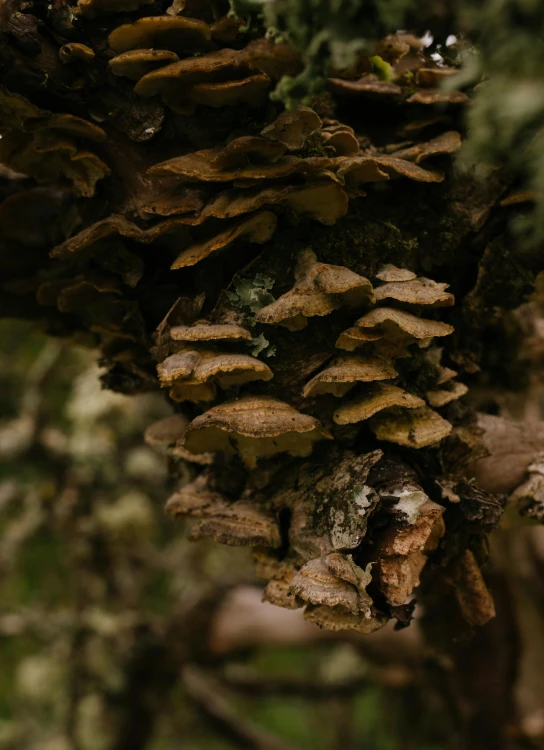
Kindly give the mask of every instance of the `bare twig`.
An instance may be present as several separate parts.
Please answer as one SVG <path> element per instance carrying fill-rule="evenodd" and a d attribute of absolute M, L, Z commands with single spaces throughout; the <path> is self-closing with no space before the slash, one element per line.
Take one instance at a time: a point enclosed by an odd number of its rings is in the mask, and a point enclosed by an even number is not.
<path fill-rule="evenodd" d="M 182 681 L 189 697 L 197 708 L 216 725 L 223 735 L 231 738 L 240 747 L 245 747 L 254 750 L 297 750 L 296 746 L 273 735 L 236 712 L 231 706 L 225 694 L 217 682 L 195 667 L 191 666 L 184 669 L 182 673 Z"/>

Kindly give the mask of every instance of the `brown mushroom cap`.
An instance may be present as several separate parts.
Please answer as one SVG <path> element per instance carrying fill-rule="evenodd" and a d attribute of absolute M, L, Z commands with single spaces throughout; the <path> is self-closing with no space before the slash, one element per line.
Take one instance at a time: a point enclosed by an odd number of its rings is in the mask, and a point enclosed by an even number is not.
<path fill-rule="evenodd" d="M 213 253 L 223 250 L 237 240 L 242 239 L 247 242 L 263 244 L 269 240 L 275 230 L 278 218 L 271 211 L 262 211 L 253 214 L 248 218 L 235 223 L 228 228 L 220 232 L 209 240 L 193 245 L 181 252 L 171 266 L 172 270 L 193 266 Z"/>
<path fill-rule="evenodd" d="M 356 614 L 360 612 L 358 589 L 351 583 L 343 580 L 330 571 L 326 558 L 321 557 L 307 562 L 292 579 L 289 591 L 303 602 L 313 604 L 323 604 L 329 606 L 341 605 L 351 613 Z"/>
<path fill-rule="evenodd" d="M 94 153 L 80 149 L 73 140 L 56 133 L 51 129 L 45 127 L 31 134 L 18 131 L 12 131 L 4 135 L 0 141 L 0 161 L 13 170 L 33 177 L 40 182 L 50 182 L 64 178 L 72 182 L 74 191 L 78 195 L 89 198 L 94 194 L 97 182 L 110 173 L 110 168 Z"/>
<path fill-rule="evenodd" d="M 338 183 L 328 180 L 314 183 L 310 182 L 303 185 L 283 185 L 260 188 L 228 189 L 217 194 L 204 205 L 204 199 L 198 190 L 188 187 L 159 197 L 151 203 L 140 208 L 140 215 L 145 218 L 156 215 L 165 216 L 193 212 L 199 212 L 185 221 L 189 225 L 199 225 L 211 218 L 227 219 L 253 212 L 265 206 L 278 203 L 285 206 L 298 215 L 317 220 L 326 225 L 332 225 L 346 213 L 348 205 L 348 195 Z"/>
<path fill-rule="evenodd" d="M 254 318 L 257 322 L 282 325 L 290 330 L 299 330 L 307 325 L 307 317 L 323 316 L 344 305 L 355 307 L 374 301 L 372 285 L 369 280 L 351 271 L 345 267 L 319 263 L 313 251 L 307 249 L 300 254 L 296 272 L 297 282 L 293 288 L 273 303 L 261 309 Z"/>
<path fill-rule="evenodd" d="M 323 129 L 320 134 L 323 145 L 327 147 L 332 148 L 337 156 L 351 156 L 358 153 L 360 149 L 360 145 L 353 128 L 335 121 L 327 121 L 327 125 Z"/>
<path fill-rule="evenodd" d="M 214 82 L 195 84 L 190 91 L 190 99 L 195 103 L 217 108 L 245 103 L 256 108 L 260 107 L 266 100 L 271 81 L 269 77 L 263 74 L 254 74 L 243 79 L 223 82 Z"/>
<path fill-rule="evenodd" d="M 277 519 L 271 514 L 245 502 L 241 501 L 229 504 L 222 495 L 209 489 L 206 475 L 202 474 L 195 480 L 172 495 L 166 504 L 166 513 L 177 518 L 195 518 L 201 520 L 191 528 L 189 539 L 195 540 L 210 536 L 217 542 L 230 545 L 255 545 L 269 547 L 277 547 L 281 545 L 281 536 Z"/>
<path fill-rule="evenodd" d="M 96 124 L 82 118 L 67 113 L 53 114 L 48 117 L 46 123 L 34 125 L 30 123 L 29 130 L 46 128 L 55 131 L 59 131 L 68 136 L 88 139 L 100 143 L 106 141 L 107 136 L 104 130 Z"/>
<path fill-rule="evenodd" d="M 202 341 L 225 340 L 252 340 L 252 336 L 250 332 L 241 326 L 235 324 L 221 323 L 212 323 L 204 320 L 198 321 L 189 326 L 185 325 L 175 326 L 170 329 L 170 337 L 174 340 L 191 342 Z"/>
<path fill-rule="evenodd" d="M 391 264 L 386 264 L 380 268 L 375 277 L 384 282 L 399 282 L 410 281 L 416 278 L 416 274 L 408 269 L 401 269 Z"/>
<path fill-rule="evenodd" d="M 174 445 L 177 441 L 184 433 L 189 421 L 184 415 L 176 414 L 160 420 L 150 425 L 146 430 L 144 434 L 144 438 L 146 443 L 153 446 L 165 446 Z"/>
<path fill-rule="evenodd" d="M 169 391 L 169 396 L 172 400 L 180 403 L 189 401 L 195 403 L 209 403 L 215 400 L 217 395 L 217 388 L 214 382 L 198 382 L 188 378 L 182 381 L 176 381 L 171 387 Z"/>
<path fill-rule="evenodd" d="M 134 23 L 121 25 L 111 33 L 108 39 L 109 45 L 115 52 L 120 53 L 136 49 L 162 49 L 185 55 L 191 51 L 201 51 L 209 46 L 211 39 L 211 33 L 208 24 L 199 19 L 177 16 L 163 15 L 137 19 Z"/>
<path fill-rule="evenodd" d="M 182 380 L 181 389 L 185 386 L 193 386 L 206 384 L 210 381 L 215 382 L 222 387 L 226 388 L 257 380 L 269 380 L 274 376 L 268 365 L 249 355 L 222 353 L 211 351 L 184 350 L 168 357 L 156 367 L 162 386 L 170 386 Z"/>
<path fill-rule="evenodd" d="M 456 152 L 461 148 L 462 142 L 461 135 L 455 131 L 448 131 L 427 142 L 394 152 L 395 157 L 415 162 L 419 164 L 426 159 L 434 156 L 451 154 Z"/>
<path fill-rule="evenodd" d="M 427 68 L 421 67 L 416 72 L 415 80 L 417 85 L 427 88 L 434 88 L 440 86 L 441 83 L 449 78 L 453 75 L 459 73 L 459 69 L 455 68 L 440 67 L 432 68 Z"/>
<path fill-rule="evenodd" d="M 348 209 L 348 196 L 341 186 L 334 182 L 328 181 L 323 183 L 309 184 L 290 190 L 280 202 L 289 207 L 297 216 L 314 219 L 325 225 L 330 226 L 335 224 L 337 220 L 346 214 Z"/>
<path fill-rule="evenodd" d="M 322 628 L 332 631 L 352 630 L 360 634 L 367 635 L 385 626 L 389 618 L 383 616 L 371 617 L 366 617 L 363 615 L 354 615 L 341 607 L 330 607 L 323 605 L 308 605 L 305 610 L 304 614 L 304 618 L 308 621 L 317 625 Z"/>
<path fill-rule="evenodd" d="M 172 495 L 166 503 L 165 509 L 168 514 L 175 518 L 198 518 L 202 517 L 207 513 L 212 512 L 217 508 L 225 505 L 225 501 L 222 495 L 209 489 L 206 474 L 201 474 L 192 482 L 186 485 Z"/>
<path fill-rule="evenodd" d="M 167 220 L 148 229 L 142 229 L 119 214 L 114 214 L 84 229 L 52 250 L 50 254 L 51 258 L 66 258 L 85 251 L 101 240 L 116 235 L 130 238 L 142 243 L 151 243 L 163 235 L 181 228 L 185 229 L 182 221 L 176 218 Z"/>
<path fill-rule="evenodd" d="M 290 593 L 290 586 L 293 578 L 297 572 L 294 566 L 287 564 L 283 564 L 277 572 L 273 574 L 265 588 L 263 594 L 263 601 L 288 609 L 297 609 L 302 606 L 294 595 Z M 264 575 L 260 577 L 270 578 L 270 576 Z"/>
<path fill-rule="evenodd" d="M 392 299 L 409 304 L 420 305 L 428 305 L 434 307 L 450 306 L 454 304 L 455 300 L 453 295 L 445 291 L 449 285 L 445 283 L 439 283 L 427 278 L 420 277 L 406 281 L 399 281 L 389 282 L 375 288 L 375 295 L 377 303 L 386 299 Z"/>
<path fill-rule="evenodd" d="M 405 339 L 424 340 L 428 338 L 450 335 L 454 331 L 453 327 L 442 322 L 424 319 L 403 311 L 384 307 L 382 308 L 375 308 L 357 321 L 354 328 L 362 329 L 361 342 L 376 340 L 381 337 L 395 341 Z M 355 332 L 353 328 L 341 334 L 336 344 L 337 348 L 354 348 L 356 344 Z M 370 338 L 365 338 L 367 333 L 370 334 Z"/>
<path fill-rule="evenodd" d="M 245 396 L 236 401 L 220 404 L 193 420 L 186 432 L 182 444 L 190 451 L 196 453 L 213 451 L 238 452 L 247 465 L 254 468 L 259 457 L 272 455 L 285 451 L 296 456 L 306 456 L 310 454 L 315 441 L 323 439 L 331 439 L 330 435 L 313 416 L 302 414 L 289 405 L 271 397 L 261 396 Z"/>
<path fill-rule="evenodd" d="M 338 408 L 334 415 L 335 423 L 343 425 L 357 423 L 368 419 L 378 412 L 393 407 L 402 407 L 408 409 L 414 409 L 425 405 L 424 400 L 407 392 L 400 388 L 389 384 L 376 383 L 368 388 L 364 395 Z"/>
<path fill-rule="evenodd" d="M 92 61 L 95 57 L 95 53 L 94 50 L 86 45 L 79 43 L 69 43 L 62 46 L 59 50 L 59 58 L 63 64 L 67 64 L 77 60 L 84 62 Z"/>
<path fill-rule="evenodd" d="M 382 337 L 382 333 L 369 331 L 355 327 L 352 327 L 341 333 L 335 345 L 337 348 L 349 351 L 353 351 L 360 346 L 380 340 Z"/>
<path fill-rule="evenodd" d="M 428 407 L 423 407 L 410 411 L 404 411 L 400 413 L 390 413 L 386 415 L 381 414 L 374 417 L 369 421 L 369 426 L 379 440 L 384 440 L 408 447 L 421 448 L 435 444 L 449 435 L 453 429 L 450 423 Z"/>
<path fill-rule="evenodd" d="M 388 180 L 392 177 L 403 176 L 418 182 L 432 183 L 444 181 L 444 174 L 429 169 L 425 169 L 409 161 L 392 156 L 380 155 L 378 156 L 355 156 L 346 158 L 342 163 L 337 172 L 338 177 L 344 180 L 348 187 L 355 188 L 368 182 L 379 182 Z"/>
<path fill-rule="evenodd" d="M 339 397 L 344 395 L 359 382 L 368 382 L 391 379 L 398 375 L 392 364 L 377 357 L 352 356 L 336 358 L 331 365 L 314 376 L 305 386 L 302 392 L 305 398 L 329 393 Z"/>
<path fill-rule="evenodd" d="M 217 167 L 217 159 L 222 153 L 223 149 L 207 149 L 194 152 L 156 164 L 148 170 L 148 174 L 154 176 L 161 176 L 176 177 L 180 184 L 187 182 L 226 182 L 243 179 L 250 180 L 279 179 L 290 175 L 300 169 L 304 160 L 290 156 L 282 157 L 269 164 L 250 164 L 232 169 L 221 169 Z"/>
<path fill-rule="evenodd" d="M 458 91 L 454 91 L 449 93 L 443 92 L 437 89 L 428 88 L 419 90 L 407 99 L 407 103 L 412 104 L 432 105 L 437 104 L 448 104 L 459 105 L 468 103 L 471 99 L 464 92 Z"/>
<path fill-rule="evenodd" d="M 234 139 L 218 152 L 216 156 L 212 158 L 211 165 L 214 169 L 223 170 L 235 169 L 251 163 L 264 163 L 273 162 L 285 154 L 285 148 L 282 144 L 268 140 L 264 138 L 256 136 L 243 136 Z"/>
<path fill-rule="evenodd" d="M 166 64 L 175 62 L 179 59 L 176 53 L 168 50 L 152 49 L 137 49 L 133 50 L 129 50 L 118 55 L 109 61 L 109 66 L 113 74 L 119 76 L 124 76 L 137 81 L 148 73 Z"/>
<path fill-rule="evenodd" d="M 453 401 L 462 397 L 468 393 L 468 388 L 465 384 L 458 382 L 452 382 L 447 381 L 449 387 L 446 388 L 427 391 L 426 396 L 429 404 L 434 407 L 442 407 Z M 456 374 L 452 369 L 449 372 Z"/>
<path fill-rule="evenodd" d="M 265 512 L 248 503 L 240 501 L 229 505 L 224 504 L 210 509 L 197 524 L 192 527 L 188 538 L 193 541 L 208 537 L 219 543 L 235 546 L 262 546 L 274 548 L 281 546 L 281 535 L 278 521 L 273 515 Z"/>
<path fill-rule="evenodd" d="M 302 148 L 307 138 L 321 128 L 322 122 L 318 115 L 310 108 L 301 106 L 295 109 L 282 112 L 273 123 L 269 124 L 261 131 L 261 135 L 280 143 L 290 150 L 297 150 Z"/>
<path fill-rule="evenodd" d="M 436 385 L 441 385 L 448 382 L 457 376 L 458 372 L 450 368 L 446 367 L 438 366 L 438 377 L 436 381 Z"/>
<path fill-rule="evenodd" d="M 402 88 L 394 83 L 380 80 L 374 75 L 370 74 L 357 80 L 351 80 L 339 78 L 330 78 L 328 81 L 328 88 L 335 93 L 340 95 L 353 96 L 368 95 L 393 99 L 401 98 L 402 92 Z"/>
<path fill-rule="evenodd" d="M 136 94 L 146 97 L 161 95 L 164 102 L 176 113 L 186 114 L 192 99 L 192 88 L 206 84 L 240 82 L 253 74 L 259 75 L 261 71 L 247 64 L 244 51 L 225 48 L 217 51 L 195 57 L 189 57 L 150 73 L 139 80 L 134 89 Z M 252 83 L 251 87 L 262 96 L 266 75 L 263 79 Z M 206 95 L 206 89 L 197 89 L 201 97 Z M 243 88 L 240 95 L 245 96 Z"/>

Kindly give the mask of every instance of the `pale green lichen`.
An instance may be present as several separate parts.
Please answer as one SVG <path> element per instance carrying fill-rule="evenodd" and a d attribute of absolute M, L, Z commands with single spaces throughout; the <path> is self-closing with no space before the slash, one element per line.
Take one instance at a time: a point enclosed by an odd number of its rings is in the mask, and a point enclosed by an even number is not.
<path fill-rule="evenodd" d="M 234 305 L 241 308 L 248 307 L 253 313 L 257 313 L 264 307 L 274 302 L 275 299 L 269 290 L 274 286 L 274 280 L 262 274 L 257 274 L 253 280 L 241 278 L 237 278 L 234 283 L 235 291 L 231 291 L 227 292 L 227 296 Z"/>

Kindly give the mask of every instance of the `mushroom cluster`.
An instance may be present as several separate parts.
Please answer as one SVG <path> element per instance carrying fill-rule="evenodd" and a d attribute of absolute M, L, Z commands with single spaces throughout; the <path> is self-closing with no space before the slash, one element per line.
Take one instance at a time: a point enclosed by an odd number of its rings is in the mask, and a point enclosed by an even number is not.
<path fill-rule="evenodd" d="M 355 70 L 334 70 L 323 91 L 306 105 L 287 109 L 271 93 L 285 76 L 297 76 L 304 67 L 298 53 L 285 42 L 277 43 L 231 15 L 227 2 L 176 1 L 169 7 L 154 0 L 80 0 L 67 18 L 55 7 L 36 24 L 37 46 L 21 44 L 0 70 L 0 161 L 19 174 L 20 190 L 0 207 L 0 245 L 3 276 L 0 301 L 42 322 L 54 333 L 100 349 L 106 386 L 128 394 L 164 388 L 174 415 L 148 428 L 145 440 L 165 450 L 181 484 L 167 504 L 173 516 L 195 519 L 190 536 L 252 547 L 257 571 L 267 580 L 265 598 L 284 607 L 306 606 L 305 616 L 323 627 L 371 632 L 393 617 L 407 624 L 414 590 L 439 561 L 461 522 L 448 523 L 448 499 L 440 494 L 440 473 L 451 474 L 442 449 L 465 415 L 458 401 L 467 391 L 454 370 L 475 371 L 467 355 L 457 352 L 453 324 L 463 323 L 456 286 L 455 264 L 476 262 L 470 244 L 504 189 L 490 179 L 484 193 L 451 170 L 451 157 L 461 146 L 459 109 L 469 99 L 463 92 L 445 93 L 439 82 L 456 71 L 434 63 L 419 40 L 404 33 L 377 43 L 390 80 L 380 77 L 376 58 L 361 57 Z M 56 206 L 38 243 L 27 226 L 14 228 L 7 215 L 37 205 L 38 198 Z M 28 10 L 13 18 L 14 35 L 22 18 L 34 18 Z M 55 32 L 39 36 L 53 21 Z"/>

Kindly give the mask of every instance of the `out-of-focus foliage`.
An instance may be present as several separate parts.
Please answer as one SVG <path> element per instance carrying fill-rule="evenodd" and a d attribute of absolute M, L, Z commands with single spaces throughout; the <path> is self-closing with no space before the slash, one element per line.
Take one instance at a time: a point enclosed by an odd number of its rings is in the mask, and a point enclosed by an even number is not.
<path fill-rule="evenodd" d="M 306 65 L 304 71 L 296 77 L 285 76 L 274 94 L 291 106 L 300 101 L 308 103 L 312 94 L 322 89 L 331 66 L 341 69 L 352 66 L 360 55 L 374 54 L 377 39 L 390 32 L 403 27 L 406 16 L 413 6 L 413 0 L 392 0 L 388 2 L 369 2 L 365 0 L 294 0 L 231 0 L 232 11 L 241 16 L 253 13 L 261 16 L 269 36 L 279 41 L 287 40 L 302 52 Z"/>
<path fill-rule="evenodd" d="M 126 397 L 100 389 L 97 366 L 91 353 L 48 340 L 24 323 L 7 322 L 1 324 L 0 477 L 0 746 L 1 750 L 168 750 L 177 747 L 212 750 L 239 748 L 249 715 L 261 742 L 274 741 L 283 750 L 330 750 L 339 746 L 394 750 L 399 749 L 407 698 L 423 724 L 414 748 L 445 746 L 442 728 L 426 716 L 425 691 L 414 697 L 411 673 L 403 667 L 377 672 L 356 644 L 333 638 L 296 646 L 255 646 L 227 654 L 214 653 L 208 637 L 217 600 L 232 586 L 254 582 L 243 550 L 187 542 L 161 512 L 164 487 L 170 481 L 163 456 L 140 444 L 143 426 L 164 414 L 165 406 L 159 396 Z M 227 724 L 209 720 L 217 685 L 221 698 L 227 695 Z M 188 665 L 199 669 L 199 681 L 181 676 Z M 371 682 L 374 675 L 384 686 Z"/>

